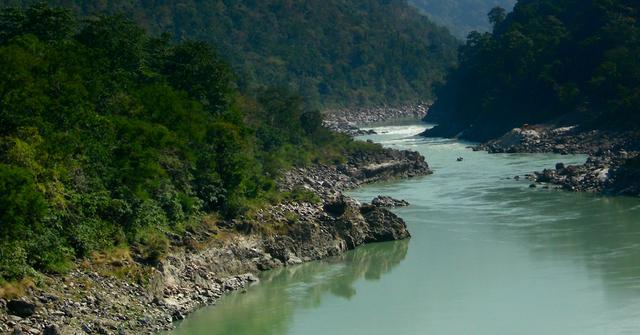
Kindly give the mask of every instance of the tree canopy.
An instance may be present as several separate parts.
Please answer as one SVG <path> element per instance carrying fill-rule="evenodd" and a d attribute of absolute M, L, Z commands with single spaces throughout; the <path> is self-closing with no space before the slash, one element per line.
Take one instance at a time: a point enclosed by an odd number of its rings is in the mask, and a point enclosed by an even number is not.
<path fill-rule="evenodd" d="M 492 33 L 471 33 L 459 53 L 459 67 L 450 74 L 445 85 L 438 90 L 438 98 L 428 118 L 442 124 L 429 133 L 433 135 L 450 136 L 461 135 L 469 139 L 484 140 L 498 136 L 512 128 L 527 123 L 550 123 L 582 126 L 586 128 L 615 129 L 636 129 L 640 124 L 640 47 L 640 2 L 631 0 L 586 1 L 570 0 L 519 0 L 512 13 L 496 21 Z"/>
<path fill-rule="evenodd" d="M 326 162 L 342 161 L 350 150 L 377 150 L 377 146 L 356 142 L 321 128 L 319 112 L 305 107 L 298 96 L 283 89 L 264 89 L 252 97 L 241 95 L 233 84 L 233 72 L 210 44 L 189 40 L 173 44 L 167 35 L 151 36 L 135 23 L 121 16 L 97 16 L 79 22 L 71 12 L 39 4 L 23 9 L 11 8 L 0 11 L 0 281 L 19 278 L 35 270 L 49 272 L 64 271 L 74 259 L 111 246 L 132 246 L 142 260 L 153 262 L 167 249 L 167 236 L 201 224 L 206 217 L 233 219 L 282 196 L 275 188 L 275 180 L 282 169 L 315 161 Z"/>
<path fill-rule="evenodd" d="M 96 1 L 88 0 L 48 0 L 50 4 L 66 6 L 85 16 L 101 13 L 124 14 L 154 34 L 169 32 L 176 41 L 194 39 L 211 43 L 223 58 L 227 59 L 237 74 L 237 81 L 241 89 L 249 92 L 273 86 L 284 87 L 304 97 L 306 102 L 316 107 L 363 106 L 389 104 L 405 104 L 409 102 L 433 100 L 432 87 L 444 78 L 446 70 L 455 63 L 456 49 L 460 43 L 444 29 L 432 23 L 403 0 L 330 0 L 294 1 L 286 0 L 241 0 L 235 1 L 213 0 L 165 0 L 161 1 L 123 0 Z M 8 2 L 25 5 L 37 0 L 8 0 Z"/>

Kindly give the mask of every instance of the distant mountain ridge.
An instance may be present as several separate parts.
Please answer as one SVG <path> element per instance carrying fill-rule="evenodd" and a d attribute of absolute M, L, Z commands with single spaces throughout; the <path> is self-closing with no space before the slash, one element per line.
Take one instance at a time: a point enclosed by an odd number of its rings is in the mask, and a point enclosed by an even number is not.
<path fill-rule="evenodd" d="M 176 40 L 195 39 L 210 42 L 232 65 L 242 88 L 251 90 L 266 86 L 286 87 L 299 93 L 316 106 L 349 106 L 398 105 L 413 101 L 431 100 L 434 85 L 442 81 L 447 69 L 455 63 L 458 41 L 446 31 L 419 13 L 404 0 L 324 0 L 298 1 L 276 0 L 242 0 L 234 1 L 212 0 L 165 1 L 121 0 L 94 1 L 88 0 L 50 0 L 50 4 L 74 9 L 85 16 L 94 13 L 123 13 L 154 33 L 170 31 Z M 8 0 L 8 5 L 25 5 L 35 2 L 31 0 Z"/>
<path fill-rule="evenodd" d="M 470 31 L 487 31 L 492 28 L 486 14 L 494 7 L 499 6 L 510 11 L 517 0 L 409 0 L 409 3 L 413 5 L 419 9 L 435 22 L 448 28 L 453 34 L 464 40 Z"/>

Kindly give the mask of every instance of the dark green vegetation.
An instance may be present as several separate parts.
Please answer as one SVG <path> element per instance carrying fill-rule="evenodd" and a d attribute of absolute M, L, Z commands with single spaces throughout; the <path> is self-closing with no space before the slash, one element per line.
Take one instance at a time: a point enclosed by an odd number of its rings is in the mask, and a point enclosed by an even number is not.
<path fill-rule="evenodd" d="M 490 16 L 495 25 L 493 33 L 473 33 L 460 52 L 458 69 L 450 74 L 446 85 L 439 90 L 438 99 L 432 109 L 430 119 L 442 124 L 428 134 L 436 136 L 454 136 L 460 134 L 467 139 L 484 140 L 498 136 L 512 128 L 527 123 L 579 124 L 586 128 L 622 130 L 637 129 L 640 124 L 640 41 L 640 2 L 633 0 L 522 0 L 517 3 L 513 12 L 505 16 L 503 12 L 494 11 Z"/>
<path fill-rule="evenodd" d="M 67 270 L 73 260 L 112 246 L 130 246 L 141 261 L 154 262 L 168 249 L 167 234 L 175 235 L 207 222 L 238 217 L 252 209 L 283 198 L 305 196 L 298 194 L 280 194 L 275 189 L 275 178 L 282 169 L 315 161 L 332 162 L 343 160 L 346 153 L 358 150 L 379 150 L 377 145 L 355 142 L 322 128 L 319 112 L 305 109 L 301 99 L 283 90 L 263 89 L 254 98 L 239 94 L 232 83 L 233 74 L 208 44 L 191 41 L 172 44 L 167 36 L 151 37 L 135 24 L 120 17 L 103 16 L 80 22 L 70 12 L 39 5 L 24 10 L 12 9 L 0 10 L 0 281 L 19 278 L 35 271 L 56 272 Z"/>
<path fill-rule="evenodd" d="M 153 33 L 170 32 L 176 40 L 195 39 L 212 43 L 220 54 L 231 63 L 241 88 L 248 91 L 270 86 L 286 86 L 289 90 L 297 92 L 315 107 L 335 107 L 349 105 L 365 106 L 387 104 L 406 104 L 410 102 L 432 100 L 432 85 L 442 81 L 447 68 L 454 64 L 458 42 L 445 29 L 435 25 L 402 0 L 320 0 L 302 1 L 280 0 L 244 0 L 230 1 L 216 0 L 166 1 L 118 0 L 99 1 L 89 0 L 49 0 L 51 4 L 67 6 L 84 15 L 103 12 L 125 14 Z M 7 2 L 22 5 L 34 2 L 33 0 L 11 0 Z"/>
<path fill-rule="evenodd" d="M 478 31 L 483 32 L 491 29 L 491 24 L 487 18 L 487 14 L 493 7 L 501 7 L 510 11 L 517 0 L 409 0 L 410 3 L 422 11 L 435 22 L 443 25 L 450 29 L 453 34 L 464 39 L 472 31 Z"/>

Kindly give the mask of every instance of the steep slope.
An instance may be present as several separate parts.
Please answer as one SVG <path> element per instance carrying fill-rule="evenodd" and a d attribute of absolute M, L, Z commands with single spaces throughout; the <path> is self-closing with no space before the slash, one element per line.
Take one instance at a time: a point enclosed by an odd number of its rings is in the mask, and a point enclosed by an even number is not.
<path fill-rule="evenodd" d="M 419 9 L 435 22 L 445 26 L 456 36 L 463 39 L 472 31 L 479 31 L 483 32 L 492 29 L 486 14 L 493 8 L 497 6 L 501 7 L 508 11 L 512 9 L 517 0 L 409 0 L 410 3 Z"/>
<path fill-rule="evenodd" d="M 41 272 L 65 272 L 76 260 L 113 247 L 126 247 L 140 262 L 155 264 L 169 249 L 169 239 L 180 239 L 189 231 L 227 225 L 224 221 L 248 216 L 259 208 L 288 199 L 295 200 L 316 199 L 304 190 L 282 192 L 274 187 L 279 173 L 290 167 L 316 163 L 337 164 L 353 153 L 383 152 L 380 146 L 351 140 L 322 128 L 319 111 L 304 109 L 299 98 L 276 90 L 264 91 L 255 99 L 240 95 L 233 87 L 228 68 L 207 44 L 190 41 L 174 43 L 147 35 L 140 27 L 122 17 L 104 17 L 79 23 L 69 11 L 39 5 L 23 10 L 13 8 L 0 11 L 0 283 Z M 260 221 L 261 229 L 269 229 L 270 221 Z"/>
<path fill-rule="evenodd" d="M 446 69 L 454 63 L 458 42 L 446 30 L 435 25 L 402 0 L 319 0 L 303 1 L 269 0 L 258 1 L 252 0 L 227 1 L 219 0 L 162 1 L 124 0 L 95 1 L 79 0 L 51 0 L 50 3 L 70 7 L 84 14 L 103 12 L 113 13 L 120 12 L 134 19 L 153 33 L 170 31 L 177 40 L 194 39 L 212 42 L 225 59 L 229 61 L 238 75 L 240 87 L 250 90 L 264 86 L 285 86 L 298 92 L 314 104 L 324 106 L 397 104 L 431 99 L 432 87 L 443 79 Z M 14 0 L 23 4 L 33 2 L 29 0 Z"/>
<path fill-rule="evenodd" d="M 580 125 L 586 129 L 631 130 L 640 127 L 640 37 L 640 2 L 631 0 L 591 1 L 567 0 L 521 0 L 516 5 L 514 11 L 505 17 L 495 12 L 491 20 L 496 24 L 493 33 L 473 33 L 461 51 L 459 68 L 450 74 L 446 85 L 439 90 L 437 100 L 428 119 L 442 124 L 427 133 L 432 136 L 457 136 L 482 141 L 502 135 L 510 129 L 524 124 L 549 123 L 560 125 Z"/>

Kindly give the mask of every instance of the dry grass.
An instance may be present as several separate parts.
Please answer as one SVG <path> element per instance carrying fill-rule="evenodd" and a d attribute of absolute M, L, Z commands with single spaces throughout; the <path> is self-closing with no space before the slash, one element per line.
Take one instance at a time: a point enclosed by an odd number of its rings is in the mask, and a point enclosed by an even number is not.
<path fill-rule="evenodd" d="M 36 286 L 35 282 L 30 278 L 25 278 L 21 280 L 16 282 L 9 282 L 5 283 L 0 286 L 0 298 L 9 299 L 13 299 L 21 297 L 26 295 L 27 290 Z"/>
<path fill-rule="evenodd" d="M 120 267 L 133 262 L 131 256 L 129 247 L 116 247 L 106 250 L 92 253 L 91 258 L 91 263 L 100 266 L 110 265 L 116 267 Z"/>
<path fill-rule="evenodd" d="M 143 265 L 139 264 L 132 259 L 130 248 L 126 247 L 116 247 L 106 250 L 92 253 L 90 258 L 83 261 L 82 267 L 87 270 L 91 270 L 96 272 L 102 276 L 115 278 L 141 284 L 145 283 L 148 279 L 148 271 Z"/>

